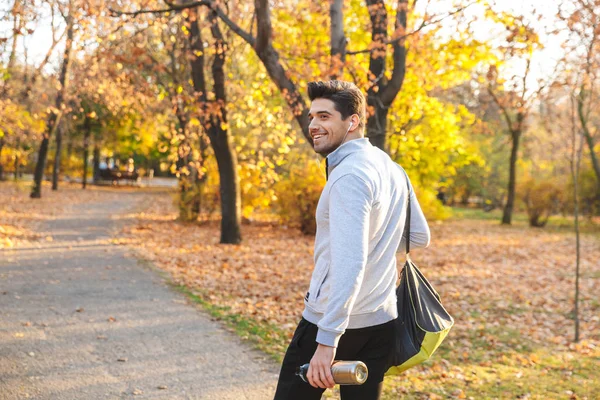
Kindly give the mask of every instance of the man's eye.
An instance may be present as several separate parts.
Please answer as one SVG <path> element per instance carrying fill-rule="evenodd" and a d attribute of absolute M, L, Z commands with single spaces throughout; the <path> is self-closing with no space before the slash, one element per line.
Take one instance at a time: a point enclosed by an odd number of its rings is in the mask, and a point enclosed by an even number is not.
<path fill-rule="evenodd" d="M 322 115 L 321 118 L 323 120 L 327 119 L 327 116 L 326 115 Z"/>

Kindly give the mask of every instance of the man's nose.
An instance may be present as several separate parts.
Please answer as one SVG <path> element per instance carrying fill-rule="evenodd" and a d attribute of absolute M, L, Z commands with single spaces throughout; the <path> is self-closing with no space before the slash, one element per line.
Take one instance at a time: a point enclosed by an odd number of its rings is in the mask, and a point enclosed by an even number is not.
<path fill-rule="evenodd" d="M 314 119 L 309 123 L 309 127 L 308 128 L 310 133 L 317 132 L 319 129 L 318 125 L 317 127 L 316 119 Z"/>

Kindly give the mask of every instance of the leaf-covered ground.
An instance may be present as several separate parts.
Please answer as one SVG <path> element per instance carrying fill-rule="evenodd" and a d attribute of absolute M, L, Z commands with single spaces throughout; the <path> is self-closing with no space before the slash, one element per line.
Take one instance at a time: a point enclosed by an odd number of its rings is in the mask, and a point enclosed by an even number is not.
<path fill-rule="evenodd" d="M 600 282 L 600 237 L 597 233 L 584 235 L 582 239 L 580 326 L 582 341 L 573 345 L 574 323 L 572 317 L 575 280 L 574 234 L 533 229 L 521 224 L 510 227 L 500 226 L 497 221 L 462 219 L 432 225 L 432 244 L 429 249 L 416 251 L 412 257 L 441 294 L 448 310 L 455 318 L 456 324 L 439 352 L 432 361 L 399 377 L 386 380 L 386 397 L 392 399 L 401 396 L 408 398 L 539 398 L 598 398 L 600 382 L 596 369 L 600 362 L 600 299 L 596 288 Z M 133 238 L 141 254 L 171 274 L 176 283 L 191 289 L 217 316 L 238 324 L 242 321 L 259 321 L 265 329 L 248 329 L 241 334 L 251 337 L 263 349 L 281 357 L 302 310 L 302 300 L 311 275 L 313 238 L 278 225 L 243 225 L 244 244 L 237 246 L 219 244 L 219 223 L 207 223 L 201 226 L 177 222 L 172 198 L 163 195 L 147 202 L 146 209 L 135 216 L 139 221 L 127 234 Z"/>
<path fill-rule="evenodd" d="M 456 219 L 451 221 L 432 225 L 432 244 L 429 249 L 414 251 L 413 258 L 441 294 L 445 305 L 456 320 L 455 326 L 433 360 L 398 377 L 386 378 L 385 399 L 431 399 L 454 398 L 492 399 L 599 399 L 600 381 L 597 370 L 600 363 L 600 298 L 597 287 L 600 283 L 600 238 L 599 232 L 582 235 L 580 326 L 582 341 L 573 345 L 574 328 L 573 313 L 575 255 L 573 234 L 566 230 L 532 229 L 520 222 L 510 227 L 500 226 L 496 220 Z M 200 225 L 178 223 L 172 195 L 163 193 L 145 193 L 139 212 L 123 217 L 130 222 L 117 242 L 134 247 L 139 255 L 171 274 L 174 283 L 213 314 L 260 348 L 280 359 L 302 311 L 302 301 L 311 275 L 313 238 L 275 224 L 252 224 L 243 226 L 244 243 L 238 246 L 219 244 L 219 223 L 210 221 Z M 114 196 L 116 192 L 109 189 L 78 195 L 81 191 L 72 189 L 49 195 L 43 202 L 30 202 L 23 190 L 7 194 L 6 185 L 0 184 L 0 226 L 22 230 L 20 235 L 9 237 L 13 243 L 44 240 L 44 236 L 34 236 L 36 221 L 47 217 L 59 199 L 62 208 L 75 201 L 85 201 L 85 196 Z"/>
<path fill-rule="evenodd" d="M 52 237 L 43 231 L 43 222 L 51 220 L 74 204 L 89 202 L 96 200 L 109 201 L 116 198 L 124 191 L 130 191 L 135 189 L 125 187 L 117 189 L 106 187 L 98 187 L 90 186 L 85 190 L 81 190 L 81 184 L 71 184 L 63 182 L 60 184 L 59 191 L 52 191 L 49 183 L 44 181 L 41 199 L 31 199 L 29 195 L 31 191 L 31 182 L 0 182 L 0 248 L 25 247 L 37 246 L 42 241 L 52 241 Z"/>
<path fill-rule="evenodd" d="M 44 184 L 43 189 L 44 195 L 42 199 L 30 199 L 31 184 L 23 182 L 0 182 L 0 248 L 25 247 L 33 246 L 44 240 L 51 241 L 51 237 L 45 235 L 41 228 L 43 222 L 52 219 L 61 212 L 69 205 L 82 200 L 83 196 L 79 196 L 74 192 L 62 193 L 52 192 L 49 185 Z"/>

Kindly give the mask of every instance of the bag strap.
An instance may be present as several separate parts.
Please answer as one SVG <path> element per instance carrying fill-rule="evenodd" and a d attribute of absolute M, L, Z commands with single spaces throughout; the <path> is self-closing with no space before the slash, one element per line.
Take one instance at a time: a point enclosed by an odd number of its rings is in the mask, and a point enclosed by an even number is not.
<path fill-rule="evenodd" d="M 408 198 L 407 205 L 407 209 L 405 225 L 404 231 L 406 234 L 406 255 L 408 256 L 410 252 L 410 233 L 411 211 L 411 200 L 410 202 L 411 194 L 411 190 L 410 181 L 406 171 L 402 168 L 406 178 L 407 186 L 408 190 L 407 194 Z"/>

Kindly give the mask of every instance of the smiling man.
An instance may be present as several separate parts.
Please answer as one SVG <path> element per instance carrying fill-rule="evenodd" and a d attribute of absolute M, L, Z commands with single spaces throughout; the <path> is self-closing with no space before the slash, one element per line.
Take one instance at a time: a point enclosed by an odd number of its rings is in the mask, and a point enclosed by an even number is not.
<path fill-rule="evenodd" d="M 351 360 L 364 361 L 369 371 L 368 380 L 361 386 L 340 386 L 342 400 L 375 400 L 380 398 L 387 361 L 395 343 L 394 320 L 397 316 L 395 288 L 398 275 L 396 267 L 396 250 L 404 247 L 403 238 L 408 196 L 411 195 L 411 247 L 426 247 L 430 241 L 429 228 L 405 173 L 386 153 L 375 147 L 364 137 L 365 97 L 353 83 L 336 81 L 308 83 L 308 91 L 311 102 L 309 130 L 314 142 L 314 150 L 327 158 L 327 182 L 320 197 L 316 213 L 317 228 L 314 254 L 315 264 L 309 289 L 306 294 L 303 315 L 285 355 L 274 400 L 319 400 L 324 390 L 335 386 L 330 368 L 334 360 Z M 310 385 L 295 376 L 296 369 L 306 363 L 311 363 L 307 375 Z"/>

